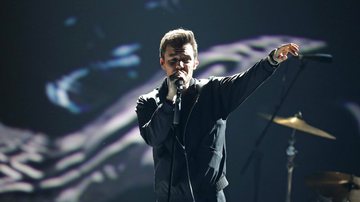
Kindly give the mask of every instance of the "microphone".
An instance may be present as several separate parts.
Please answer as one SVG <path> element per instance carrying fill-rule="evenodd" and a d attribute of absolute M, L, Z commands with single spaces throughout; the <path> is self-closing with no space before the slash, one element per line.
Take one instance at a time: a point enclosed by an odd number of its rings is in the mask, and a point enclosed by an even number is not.
<path fill-rule="evenodd" d="M 295 58 L 298 58 L 300 60 L 306 60 L 319 62 L 324 63 L 331 63 L 333 58 L 333 56 L 329 54 L 318 53 L 316 54 L 298 54 L 300 55 Z"/>
<path fill-rule="evenodd" d="M 182 79 L 177 79 L 175 82 L 175 84 L 177 88 L 177 90 L 181 90 L 179 91 L 183 90 L 184 86 L 184 80 Z"/>
<path fill-rule="evenodd" d="M 183 90 L 184 86 L 184 80 L 180 78 L 175 81 L 175 83 L 177 91 L 176 93 L 177 95 L 175 102 L 175 108 L 174 112 L 173 123 L 175 126 L 179 125 L 180 121 L 181 102 L 181 95 L 182 97 L 181 91 Z"/>

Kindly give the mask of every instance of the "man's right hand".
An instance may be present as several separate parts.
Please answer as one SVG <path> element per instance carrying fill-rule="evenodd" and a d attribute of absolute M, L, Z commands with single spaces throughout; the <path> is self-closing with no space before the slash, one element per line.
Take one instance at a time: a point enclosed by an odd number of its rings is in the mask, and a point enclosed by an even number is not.
<path fill-rule="evenodd" d="M 179 78 L 178 79 L 178 75 L 176 71 L 175 73 L 171 75 L 168 78 L 167 76 L 168 93 L 166 97 L 166 99 L 173 103 L 175 103 L 176 99 L 177 89 L 176 82 Z"/>

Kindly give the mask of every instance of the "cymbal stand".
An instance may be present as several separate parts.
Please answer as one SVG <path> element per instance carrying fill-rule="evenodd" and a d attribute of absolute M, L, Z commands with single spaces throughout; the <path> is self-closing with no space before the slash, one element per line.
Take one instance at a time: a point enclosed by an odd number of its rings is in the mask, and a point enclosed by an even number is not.
<path fill-rule="evenodd" d="M 294 161 L 297 151 L 295 147 L 295 135 L 296 129 L 294 129 L 289 140 L 289 145 L 287 148 L 286 153 L 288 157 L 287 160 L 287 187 L 286 198 L 286 202 L 290 202 L 291 200 L 292 183 L 292 179 L 294 167 Z"/>
<path fill-rule="evenodd" d="M 240 174 L 244 174 L 255 155 L 256 151 L 259 150 L 260 145 L 263 140 L 265 137 L 270 126 L 273 122 L 274 118 L 275 118 L 284 102 L 288 95 L 290 91 L 294 85 L 300 75 L 300 73 L 304 70 L 307 63 L 305 61 L 301 60 L 300 66 L 294 77 L 291 81 L 288 87 L 285 91 L 281 97 L 279 104 L 275 107 L 275 110 L 272 115 L 270 119 L 267 123 L 265 127 L 262 131 L 259 137 L 256 139 L 254 147 L 252 151 L 248 157 L 242 168 L 240 172 Z"/>

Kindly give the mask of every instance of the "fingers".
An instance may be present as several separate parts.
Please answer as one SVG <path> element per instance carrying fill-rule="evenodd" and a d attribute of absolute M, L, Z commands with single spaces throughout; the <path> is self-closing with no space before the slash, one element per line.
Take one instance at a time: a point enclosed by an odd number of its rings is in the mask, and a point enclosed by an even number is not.
<path fill-rule="evenodd" d="M 181 79 L 185 80 L 186 76 L 186 73 L 183 71 L 176 71 L 171 75 L 170 74 L 169 78 L 171 82 L 175 82 L 176 80 Z"/>
<path fill-rule="evenodd" d="M 294 43 L 290 43 L 288 47 L 289 47 L 289 51 L 292 55 L 297 56 L 298 56 L 299 48 L 299 46 L 298 45 Z"/>
<path fill-rule="evenodd" d="M 297 44 L 293 43 L 288 43 L 290 44 L 285 44 L 279 47 L 276 51 L 275 56 L 274 54 L 274 59 L 278 62 L 282 62 L 288 59 L 288 55 L 289 53 L 293 55 L 294 56 L 298 56 L 299 54 L 299 46 Z"/>
<path fill-rule="evenodd" d="M 287 56 L 287 52 L 286 54 L 282 53 L 279 53 L 279 55 L 277 57 L 278 60 L 283 61 L 287 59 L 288 57 Z"/>
<path fill-rule="evenodd" d="M 282 45 L 279 49 L 280 53 L 282 53 L 282 55 L 288 55 L 286 54 L 290 53 L 295 56 L 298 56 L 299 48 L 300 47 L 296 44 L 294 43 L 290 43 L 288 44 Z"/>

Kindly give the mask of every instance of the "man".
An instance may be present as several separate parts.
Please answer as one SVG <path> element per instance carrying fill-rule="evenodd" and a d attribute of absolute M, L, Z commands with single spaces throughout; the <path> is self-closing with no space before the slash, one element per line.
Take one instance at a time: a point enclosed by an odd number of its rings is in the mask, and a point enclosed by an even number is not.
<path fill-rule="evenodd" d="M 140 96 L 136 109 L 141 134 L 146 143 L 153 147 L 153 153 L 155 172 L 155 191 L 158 202 L 170 201 L 175 202 L 185 202 L 189 201 L 204 202 L 224 202 L 225 198 L 223 190 L 228 184 L 226 177 L 226 163 L 225 132 L 226 120 L 229 114 L 247 98 L 254 90 L 270 76 L 280 63 L 287 59 L 287 54 L 298 55 L 299 47 L 295 44 L 285 44 L 276 49 L 246 72 L 226 77 L 216 77 L 200 80 L 193 78 L 193 72 L 199 64 L 198 57 L 197 44 L 193 32 L 189 30 L 177 29 L 165 34 L 160 43 L 160 64 L 167 76 L 160 87 L 147 94 Z"/>

